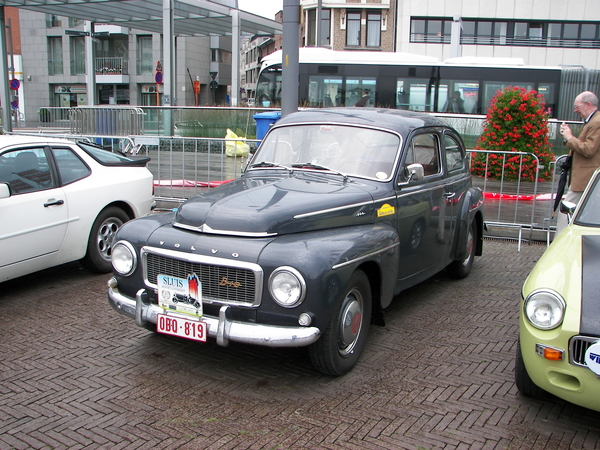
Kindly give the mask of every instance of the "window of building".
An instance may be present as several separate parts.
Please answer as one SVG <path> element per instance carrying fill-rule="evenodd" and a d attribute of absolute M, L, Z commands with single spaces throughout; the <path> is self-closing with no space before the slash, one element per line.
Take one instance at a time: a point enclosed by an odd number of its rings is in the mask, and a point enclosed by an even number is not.
<path fill-rule="evenodd" d="M 55 15 L 49 14 L 45 14 L 46 20 L 46 28 L 61 27 L 62 27 L 62 21 L 61 17 Z"/>
<path fill-rule="evenodd" d="M 69 17 L 68 20 L 69 27 L 74 27 L 81 26 L 84 24 L 84 20 L 79 18 L 77 18 Z"/>
<path fill-rule="evenodd" d="M 600 22 L 545 22 L 505 21 L 462 19 L 461 44 L 485 45 L 538 46 L 576 48 L 600 48 L 599 30 Z M 449 43 L 451 35 L 451 18 L 411 18 L 411 28 L 410 41 L 421 43 Z"/>
<path fill-rule="evenodd" d="M 331 15 L 331 9 L 322 9 L 321 16 L 320 26 L 321 32 L 321 39 L 318 46 L 329 46 L 330 44 Z"/>
<path fill-rule="evenodd" d="M 316 21 L 317 9 L 308 10 L 307 46 L 328 46 L 330 45 L 330 9 L 321 9 L 321 19 L 319 24 L 320 28 L 320 43 L 317 45 L 317 34 Z"/>
<path fill-rule="evenodd" d="M 63 56 L 62 37 L 48 37 L 48 75 L 63 75 Z"/>
<path fill-rule="evenodd" d="M 367 30 L 366 43 L 367 47 L 380 47 L 381 43 L 381 12 L 367 12 Z M 440 25 L 440 36 L 441 34 L 441 21 L 439 21 Z"/>
<path fill-rule="evenodd" d="M 347 12 L 346 38 L 346 46 L 360 46 L 360 39 L 361 17 L 361 12 Z"/>
<path fill-rule="evenodd" d="M 154 73 L 154 68 L 152 50 L 152 36 L 137 36 L 137 74 L 150 74 Z"/>
<path fill-rule="evenodd" d="M 211 61 L 213 62 L 217 62 L 227 64 L 231 64 L 232 58 L 232 53 L 221 49 L 211 49 Z"/>
<path fill-rule="evenodd" d="M 70 61 L 71 75 L 85 74 L 85 42 L 84 37 L 70 37 Z"/>

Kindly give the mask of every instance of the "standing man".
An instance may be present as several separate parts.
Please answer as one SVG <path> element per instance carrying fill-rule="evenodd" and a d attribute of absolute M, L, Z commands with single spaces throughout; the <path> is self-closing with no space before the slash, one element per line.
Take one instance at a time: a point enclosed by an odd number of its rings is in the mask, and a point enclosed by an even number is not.
<path fill-rule="evenodd" d="M 570 151 L 572 162 L 568 191 L 564 200 L 574 203 L 578 203 L 595 169 L 600 167 L 600 115 L 598 111 L 598 97 L 588 90 L 578 95 L 574 102 L 574 110 L 584 121 L 584 126 L 578 138 L 573 135 L 569 126 L 563 123 L 560 128 L 561 134 L 565 140 L 565 144 Z M 566 216 L 562 214 L 558 217 L 557 234 L 566 226 Z"/>

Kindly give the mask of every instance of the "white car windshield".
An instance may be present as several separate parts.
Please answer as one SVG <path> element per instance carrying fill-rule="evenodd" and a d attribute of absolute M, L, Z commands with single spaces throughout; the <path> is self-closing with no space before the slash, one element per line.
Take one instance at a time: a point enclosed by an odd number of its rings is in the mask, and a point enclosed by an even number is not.
<path fill-rule="evenodd" d="M 329 170 L 349 175 L 385 181 L 390 179 L 397 159 L 401 142 L 400 136 L 383 130 L 343 125 L 294 125 L 274 129 L 265 139 L 251 161 L 250 167 L 283 166 L 296 169 L 321 170 Z"/>

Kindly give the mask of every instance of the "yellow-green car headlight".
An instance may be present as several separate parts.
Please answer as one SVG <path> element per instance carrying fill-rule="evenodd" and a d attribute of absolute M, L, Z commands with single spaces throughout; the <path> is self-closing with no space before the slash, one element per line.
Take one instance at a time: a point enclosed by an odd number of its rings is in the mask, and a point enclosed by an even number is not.
<path fill-rule="evenodd" d="M 527 296 L 524 303 L 524 314 L 528 321 L 536 328 L 544 330 L 550 330 L 556 328 L 562 323 L 566 304 L 562 297 L 555 292 L 548 290 L 536 290 Z"/>

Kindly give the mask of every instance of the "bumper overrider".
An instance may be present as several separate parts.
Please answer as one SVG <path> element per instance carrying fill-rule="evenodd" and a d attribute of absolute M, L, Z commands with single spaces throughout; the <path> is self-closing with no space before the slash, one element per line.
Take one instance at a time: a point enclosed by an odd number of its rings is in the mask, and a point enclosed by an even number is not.
<path fill-rule="evenodd" d="M 208 326 L 208 336 L 216 339 L 218 346 L 228 346 L 229 341 L 271 347 L 301 347 L 309 345 L 317 341 L 320 336 L 320 330 L 316 327 L 293 327 L 251 323 L 231 320 L 231 307 L 225 305 L 220 308 L 218 317 L 203 315 L 200 320 Z M 143 298 L 147 298 L 146 289 L 139 289 L 134 298 L 121 294 L 118 289 L 116 279 L 112 277 L 108 284 L 109 288 L 108 295 L 110 305 L 119 313 L 134 319 L 138 326 L 143 327 L 149 323 L 157 324 L 157 314 L 163 314 L 164 310 L 157 305 L 145 302 Z M 185 315 L 169 312 L 173 317 L 190 318 Z"/>

